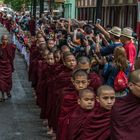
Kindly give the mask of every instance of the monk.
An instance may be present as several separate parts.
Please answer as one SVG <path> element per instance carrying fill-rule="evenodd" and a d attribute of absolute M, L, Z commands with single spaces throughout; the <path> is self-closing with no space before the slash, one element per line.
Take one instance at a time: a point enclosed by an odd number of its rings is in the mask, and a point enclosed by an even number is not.
<path fill-rule="evenodd" d="M 52 85 L 53 87 L 53 77 L 49 75 L 54 75 L 50 73 L 53 72 L 52 69 L 51 69 L 55 62 L 54 59 L 53 53 L 51 52 L 50 52 L 45 56 L 48 56 L 44 58 L 42 70 L 43 70 L 42 73 L 41 79 L 43 79 L 40 82 L 40 93 L 38 90 L 38 95 L 39 93 L 38 98 L 39 100 L 38 101 L 41 108 L 41 113 L 40 115 L 41 119 L 47 120 L 45 119 L 47 119 L 46 114 L 47 105 L 48 91 L 48 86 L 50 89 Z"/>
<path fill-rule="evenodd" d="M 78 91 L 82 90 L 83 89 L 87 88 L 90 82 L 88 78 L 88 74 L 85 71 L 81 70 L 76 70 L 73 74 L 72 79 L 71 79 L 74 86 L 73 88 L 66 89 L 66 90 L 62 92 L 64 93 L 60 109 L 59 119 L 58 121 L 57 138 L 59 140 L 65 140 L 67 132 L 67 126 L 68 128 L 67 121 L 67 117 L 70 116 L 73 111 L 78 105 L 77 101 L 78 99 Z"/>
<path fill-rule="evenodd" d="M 124 92 L 120 94 L 117 93 L 116 96 L 116 101 L 112 110 L 112 114 L 111 131 L 111 139 L 114 140 L 139 140 L 140 136 L 140 131 L 139 133 L 140 127 L 140 70 L 137 70 L 130 73 L 129 80 L 129 85 L 128 83 L 129 90 L 127 90 Z"/>
<path fill-rule="evenodd" d="M 48 105 L 47 114 L 49 122 L 50 127 L 54 127 L 53 128 L 55 131 L 57 126 L 58 115 L 60 111 L 61 100 L 63 96 L 63 90 L 72 86 L 71 78 L 73 69 L 75 69 L 75 68 L 77 64 L 77 62 L 74 55 L 72 53 L 68 52 L 63 55 L 63 62 L 65 64 L 61 66 L 59 70 L 61 71 L 59 72 L 57 76 L 56 74 L 55 80 L 53 84 L 54 84 L 54 86 L 53 91 L 52 89 L 50 93 L 48 90 L 48 99 L 47 103 L 49 103 Z M 51 116 L 50 114 L 51 112 Z M 54 75 L 53 76 L 54 78 Z"/>
<path fill-rule="evenodd" d="M 10 98 L 11 97 L 10 90 L 11 92 L 12 84 L 12 73 L 14 68 L 13 67 L 13 62 L 15 55 L 15 46 L 13 45 L 8 43 L 8 37 L 7 35 L 3 35 L 1 39 L 2 44 L 0 46 L 0 101 L 5 101 L 3 100 L 7 99 L 7 94 Z"/>
<path fill-rule="evenodd" d="M 34 17 L 32 16 L 30 20 L 29 21 L 29 29 L 32 36 L 35 36 L 36 32 L 35 33 L 36 29 L 36 22 Z"/>
<path fill-rule="evenodd" d="M 89 116 L 83 127 L 83 132 L 80 140 L 110 140 L 111 132 L 111 114 L 111 110 L 115 102 L 115 92 L 113 88 L 107 85 L 102 85 L 104 86 L 99 87 L 97 91 L 97 96 L 96 98 L 99 103 L 96 107 L 96 108 L 91 116 Z"/>
<path fill-rule="evenodd" d="M 90 116 L 94 110 L 95 103 L 96 97 L 95 93 L 92 90 L 88 89 L 84 89 L 79 92 L 78 105 L 79 105 L 73 112 L 67 121 L 68 125 L 68 129 L 67 133 L 68 131 L 67 137 L 65 137 L 65 140 L 67 139 L 68 140 L 85 140 L 87 139 L 82 139 L 83 128 L 88 118 L 88 116 Z"/>
<path fill-rule="evenodd" d="M 78 59 L 78 63 L 77 67 L 80 69 L 84 70 L 89 74 L 90 84 L 89 86 L 93 88 L 95 92 L 96 92 L 99 87 L 103 84 L 103 81 L 101 77 L 95 72 L 91 72 L 91 63 L 88 57 L 83 56 Z"/>

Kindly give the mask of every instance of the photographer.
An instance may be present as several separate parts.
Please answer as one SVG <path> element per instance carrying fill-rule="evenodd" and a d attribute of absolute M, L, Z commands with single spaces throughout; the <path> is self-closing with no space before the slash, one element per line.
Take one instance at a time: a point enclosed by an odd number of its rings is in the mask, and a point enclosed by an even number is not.
<path fill-rule="evenodd" d="M 111 44 L 106 47 L 102 48 L 100 48 L 98 44 L 100 43 L 98 42 L 97 41 L 96 48 L 96 53 L 100 53 L 102 57 L 103 56 L 106 56 L 112 54 L 113 54 L 115 48 L 119 46 L 123 46 L 124 45 L 120 42 L 121 30 L 119 27 L 114 26 L 110 31 L 108 31 L 110 38 L 112 42 L 113 43 L 109 43 Z"/>

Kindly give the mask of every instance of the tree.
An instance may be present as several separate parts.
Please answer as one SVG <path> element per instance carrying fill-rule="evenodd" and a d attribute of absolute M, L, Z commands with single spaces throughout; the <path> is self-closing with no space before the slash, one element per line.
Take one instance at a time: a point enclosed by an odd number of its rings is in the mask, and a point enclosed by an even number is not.
<path fill-rule="evenodd" d="M 24 3 L 26 8 L 27 7 L 30 5 L 31 1 L 32 0 L 3 0 L 4 3 L 11 6 L 14 10 L 20 11 L 23 5 Z"/>

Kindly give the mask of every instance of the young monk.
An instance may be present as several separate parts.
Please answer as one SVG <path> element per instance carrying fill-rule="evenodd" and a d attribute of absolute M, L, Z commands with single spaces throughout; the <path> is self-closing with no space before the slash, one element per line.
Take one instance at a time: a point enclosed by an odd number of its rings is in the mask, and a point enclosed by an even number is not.
<path fill-rule="evenodd" d="M 47 99 L 48 95 L 47 94 L 47 90 L 48 86 L 52 87 L 50 86 L 53 85 L 52 78 L 50 75 L 52 71 L 51 70 L 51 69 L 55 62 L 54 59 L 53 53 L 51 52 L 49 52 L 49 54 L 47 49 L 44 53 L 44 59 L 42 63 L 42 66 L 40 78 L 40 82 L 38 83 L 37 94 L 37 101 L 41 109 L 41 111 L 40 118 L 44 120 L 43 123 L 44 126 L 46 123 L 47 118 L 46 115 L 47 103 Z"/>
<path fill-rule="evenodd" d="M 59 63 L 61 59 L 61 55 L 60 50 L 56 50 L 54 53 L 54 58 L 56 63 Z"/>
<path fill-rule="evenodd" d="M 99 86 L 101 86 L 103 82 L 101 78 L 97 73 L 89 71 L 91 70 L 91 63 L 88 57 L 83 56 L 78 59 L 78 63 L 77 67 L 80 69 L 85 70 L 89 75 L 90 83 L 90 87 L 92 87 L 96 93 L 96 89 L 97 90 Z"/>
<path fill-rule="evenodd" d="M 95 93 L 92 90 L 88 89 L 84 89 L 79 92 L 78 105 L 79 105 L 73 112 L 67 121 L 68 125 L 68 129 L 67 133 L 68 131 L 67 137 L 65 137 L 65 139 L 70 140 L 85 140 L 87 139 L 82 139 L 83 128 L 88 118 L 88 116 L 90 116 L 94 110 L 95 103 L 96 97 Z"/>
<path fill-rule="evenodd" d="M 66 89 L 66 90 L 62 92 L 64 93 L 60 109 L 59 119 L 58 121 L 57 138 L 59 140 L 65 140 L 67 132 L 67 127 L 68 127 L 67 123 L 67 119 L 71 114 L 73 111 L 78 105 L 77 101 L 78 99 L 78 91 L 83 90 L 81 89 L 86 89 L 88 86 L 90 82 L 88 78 L 88 74 L 85 71 L 81 70 L 76 70 L 73 74 L 72 79 L 71 79 L 74 86 L 73 88 Z"/>
<path fill-rule="evenodd" d="M 63 98 L 63 93 L 64 89 L 66 89 L 72 86 L 71 78 L 73 69 L 75 69 L 75 68 L 77 64 L 77 62 L 74 55 L 72 53 L 68 52 L 63 55 L 63 57 L 64 65 L 61 66 L 59 70 L 60 70 L 58 74 L 56 75 L 55 76 L 55 80 L 53 84 L 54 86 L 54 87 L 50 92 L 50 89 L 48 89 L 48 101 L 46 102 L 50 103 L 48 105 L 47 114 L 49 121 L 50 126 L 52 126 L 55 131 L 57 126 L 58 115 L 60 111 L 60 107 L 62 96 Z M 54 78 L 54 75 L 53 76 Z"/>
<path fill-rule="evenodd" d="M 111 128 L 111 139 L 114 140 L 139 140 L 140 136 L 140 131 L 139 133 L 140 127 L 140 70 L 138 70 L 140 69 L 136 70 L 131 73 L 130 72 L 129 81 L 129 85 L 128 83 L 129 90 L 119 95 L 119 94 L 117 95 L 115 104 L 114 105 L 112 111 Z"/>
<path fill-rule="evenodd" d="M 113 88 L 107 85 L 102 85 L 104 86 L 99 87 L 97 91 L 97 100 L 99 103 L 99 104 L 96 108 L 94 112 L 91 116 L 89 116 L 83 128 L 82 138 L 79 140 L 110 140 L 111 132 L 111 110 L 115 102 L 115 92 Z"/>

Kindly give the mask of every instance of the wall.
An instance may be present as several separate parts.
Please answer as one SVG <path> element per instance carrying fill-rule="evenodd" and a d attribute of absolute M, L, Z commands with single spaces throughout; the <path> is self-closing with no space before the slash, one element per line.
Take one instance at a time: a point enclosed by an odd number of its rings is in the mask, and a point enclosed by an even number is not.
<path fill-rule="evenodd" d="M 64 16 L 65 18 L 69 18 L 74 19 L 75 17 L 76 11 L 75 4 L 75 0 L 66 0 L 64 4 Z"/>

